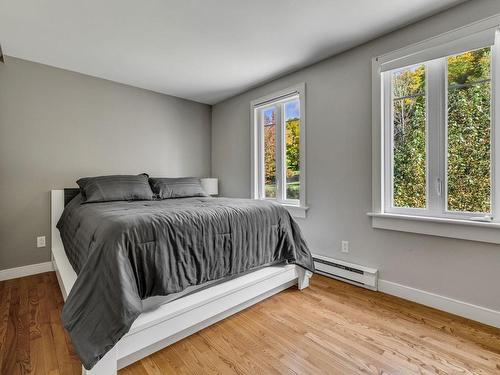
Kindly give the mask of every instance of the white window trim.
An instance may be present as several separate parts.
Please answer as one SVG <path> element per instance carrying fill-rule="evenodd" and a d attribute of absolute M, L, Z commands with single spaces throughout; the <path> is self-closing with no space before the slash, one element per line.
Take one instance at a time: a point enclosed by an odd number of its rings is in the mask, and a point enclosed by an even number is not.
<path fill-rule="evenodd" d="M 386 196 L 384 186 L 389 181 L 385 181 L 387 175 L 384 171 L 384 145 L 386 141 L 384 129 L 384 110 L 382 106 L 384 95 L 381 70 L 383 64 L 389 64 L 394 61 L 401 60 L 425 50 L 431 51 L 445 44 L 449 44 L 458 39 L 466 40 L 471 35 L 481 33 L 489 29 L 498 28 L 500 24 L 500 14 L 460 28 L 384 55 L 372 59 L 372 211 L 367 214 L 372 217 L 372 226 L 376 228 L 462 239 L 500 244 L 500 196 L 493 194 L 492 205 L 492 211 L 497 215 L 492 222 L 480 222 L 469 220 L 460 215 L 447 217 L 434 217 L 418 215 L 413 210 L 397 212 L 386 212 L 385 205 Z M 498 133 L 500 118 L 500 105 L 494 105 L 492 115 L 492 159 L 497 160 L 492 169 L 492 185 L 496 192 L 500 191 L 500 162 L 498 155 L 500 151 L 500 137 Z M 497 103 L 498 91 L 500 87 L 500 45 L 499 34 L 497 30 L 495 43 L 492 47 L 492 52 L 496 57 L 496 65 L 492 66 L 491 78 L 493 87 L 492 94 L 492 103 Z M 427 181 L 429 188 L 434 181 Z"/>
<path fill-rule="evenodd" d="M 260 165 L 262 162 L 259 156 L 261 154 L 257 148 L 261 145 L 259 141 L 259 134 L 258 119 L 255 114 L 257 107 L 260 107 L 267 102 L 271 102 L 297 94 L 299 95 L 300 113 L 300 138 L 299 142 L 300 152 L 299 161 L 300 171 L 300 175 L 299 179 L 300 183 L 299 198 L 298 202 L 291 200 L 276 201 L 285 207 L 294 217 L 305 218 L 308 208 L 306 204 L 306 107 L 306 98 L 305 83 L 300 83 L 295 85 L 271 94 L 251 101 L 250 106 L 251 155 L 251 195 L 253 199 L 265 199 L 262 195 L 259 186 L 260 176 L 261 170 Z M 277 173 L 280 173 L 281 166 L 277 166 Z M 278 131 L 276 136 L 281 136 L 280 131 Z M 281 154 L 285 151 L 281 149 Z"/>

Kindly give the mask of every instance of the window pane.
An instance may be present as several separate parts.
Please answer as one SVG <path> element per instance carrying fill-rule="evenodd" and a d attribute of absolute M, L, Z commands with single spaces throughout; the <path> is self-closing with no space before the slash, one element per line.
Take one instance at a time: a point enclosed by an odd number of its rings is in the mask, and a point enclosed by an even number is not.
<path fill-rule="evenodd" d="M 263 109 L 264 145 L 264 194 L 266 198 L 276 198 L 276 126 L 277 108 L 275 107 Z"/>
<path fill-rule="evenodd" d="M 393 202 L 394 207 L 426 208 L 426 126 L 425 65 L 419 65 L 392 72 L 393 106 Z"/>
<path fill-rule="evenodd" d="M 447 165 L 448 211 L 491 213 L 491 138 L 491 100 L 490 65 L 491 57 L 489 48 L 466 53 L 448 58 L 448 125 L 447 129 L 448 145 Z"/>
<path fill-rule="evenodd" d="M 285 198 L 298 200 L 300 196 L 299 194 L 300 190 L 300 107 L 299 98 L 284 104 L 285 131 L 286 153 L 286 194 Z"/>
<path fill-rule="evenodd" d="M 485 48 L 473 51 L 470 51 L 460 55 L 452 56 L 448 57 L 448 82 L 449 86 L 471 83 L 483 80 L 490 80 L 491 54 L 491 48 Z"/>
<path fill-rule="evenodd" d="M 406 68 L 399 69 L 392 72 L 392 82 L 393 98 L 399 98 L 416 95 L 425 95 L 425 65 L 422 64 Z"/>

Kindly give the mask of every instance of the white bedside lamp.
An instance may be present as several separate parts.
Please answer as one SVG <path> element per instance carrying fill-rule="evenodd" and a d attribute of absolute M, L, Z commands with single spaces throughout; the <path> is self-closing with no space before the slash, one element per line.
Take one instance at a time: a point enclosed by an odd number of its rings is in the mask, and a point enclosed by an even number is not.
<path fill-rule="evenodd" d="M 212 196 L 217 195 L 218 195 L 218 179 L 216 178 L 201 178 L 200 180 L 203 190 L 208 194 Z"/>

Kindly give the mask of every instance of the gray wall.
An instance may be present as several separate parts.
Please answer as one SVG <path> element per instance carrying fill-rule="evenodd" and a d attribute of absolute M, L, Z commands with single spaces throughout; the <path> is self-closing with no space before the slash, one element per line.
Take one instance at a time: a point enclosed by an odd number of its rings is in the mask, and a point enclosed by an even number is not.
<path fill-rule="evenodd" d="M 250 149 L 249 104 L 251 100 L 300 82 L 306 82 L 307 102 L 307 199 L 310 207 L 308 218 L 299 222 L 312 251 L 317 253 L 379 268 L 381 278 L 475 304 L 500 310 L 500 296 L 497 289 L 500 284 L 500 246 L 495 245 L 398 232 L 373 229 L 366 214 L 371 208 L 371 58 L 500 12 L 500 0 L 473 0 L 436 16 L 252 90 L 214 106 L 212 112 L 212 175 L 220 178 L 222 195 L 237 197 L 250 197 Z M 351 241 L 351 250 L 349 254 L 339 252 L 340 243 L 343 239 Z"/>
<path fill-rule="evenodd" d="M 0 65 L 0 269 L 49 261 L 49 247 L 36 249 L 36 236 L 45 234 L 50 245 L 50 189 L 74 186 L 77 178 L 81 176 L 120 173 L 147 173 L 160 176 L 179 176 L 183 175 L 206 176 L 210 174 L 210 132 L 211 110 L 210 106 L 147 91 L 22 60 L 8 57 L 5 65 Z"/>

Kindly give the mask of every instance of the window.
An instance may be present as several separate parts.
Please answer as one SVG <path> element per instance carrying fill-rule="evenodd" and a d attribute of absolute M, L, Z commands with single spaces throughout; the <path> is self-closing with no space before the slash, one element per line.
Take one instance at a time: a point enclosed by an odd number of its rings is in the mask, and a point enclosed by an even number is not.
<path fill-rule="evenodd" d="M 492 97 L 493 88 L 491 72 L 496 61 L 491 45 L 485 40 L 486 46 L 470 49 L 455 42 L 456 53 L 447 54 L 443 56 L 421 61 L 415 64 L 404 65 L 412 60 L 403 59 L 402 66 L 393 65 L 381 73 L 383 95 L 384 155 L 383 169 L 384 173 L 384 212 L 489 221 L 494 215 L 492 202 L 495 196 L 493 185 L 493 172 L 494 164 L 492 154 L 494 148 L 492 135 L 494 131 Z M 446 53 L 453 51 L 444 47 Z M 423 54 L 417 60 L 423 60 Z"/>
<path fill-rule="evenodd" d="M 474 24 L 377 58 L 373 62 L 373 115 L 373 158 L 373 211 L 370 215 L 387 221 L 373 226 L 388 229 L 393 225 L 404 231 L 411 231 L 411 224 L 395 224 L 398 219 L 412 219 L 435 223 L 464 223 L 483 228 L 500 228 L 498 204 L 500 184 L 496 183 L 495 176 L 500 176 L 500 163 L 495 155 L 499 149 L 498 122 L 500 110 L 496 105 L 500 58 L 497 26 L 491 23 L 500 21 L 499 17 Z M 434 228 L 426 227 L 421 233 L 448 235 Z M 493 242 L 500 241 L 500 234 Z"/>
<path fill-rule="evenodd" d="M 252 139 L 253 143 L 252 170 L 252 183 L 253 197 L 257 199 L 271 199 L 290 207 L 293 212 L 297 213 L 296 207 L 305 209 L 305 155 L 304 151 L 305 137 L 305 117 L 304 113 L 305 107 L 305 85 L 302 84 L 269 96 L 252 101 L 251 107 L 252 119 Z"/>
<path fill-rule="evenodd" d="M 386 103 L 384 114 L 385 131 L 387 135 L 385 169 L 387 174 L 386 211 L 421 215 L 470 218 L 490 220 L 492 213 L 492 137 L 492 95 L 491 72 L 492 60 L 491 46 L 460 53 L 405 67 L 394 69 L 383 73 L 385 98 Z"/>

